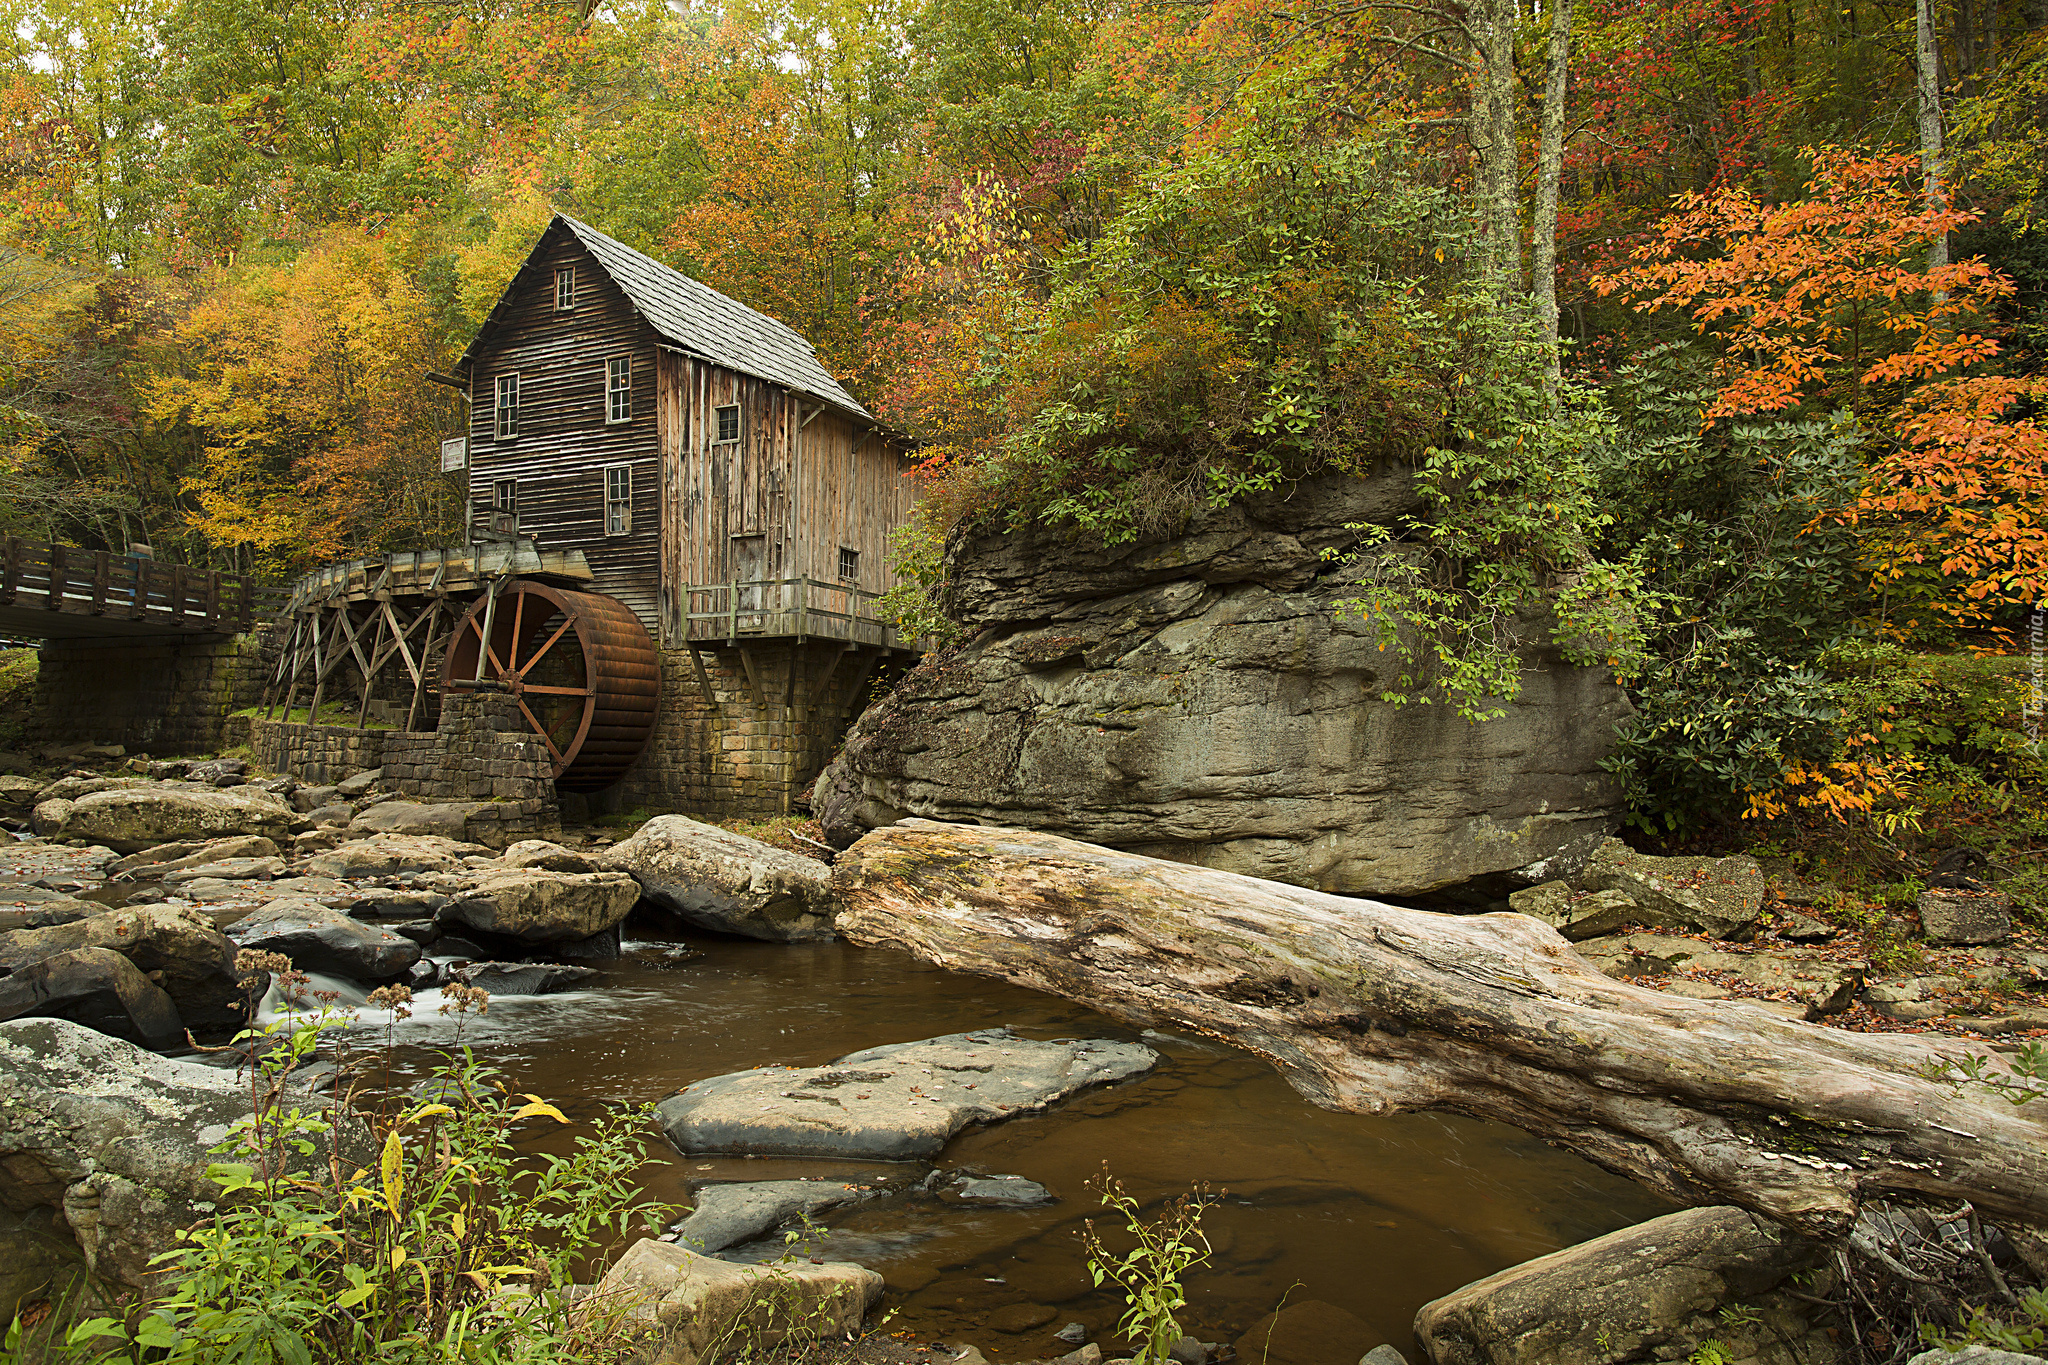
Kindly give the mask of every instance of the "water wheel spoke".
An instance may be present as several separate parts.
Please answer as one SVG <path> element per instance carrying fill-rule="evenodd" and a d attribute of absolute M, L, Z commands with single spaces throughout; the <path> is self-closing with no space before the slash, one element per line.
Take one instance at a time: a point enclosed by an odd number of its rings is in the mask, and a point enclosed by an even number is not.
<path fill-rule="evenodd" d="M 558 771 L 566 766 L 566 761 L 550 734 L 548 729 L 528 706 L 523 698 L 517 698 L 517 704 L 535 732 L 546 746 L 553 759 Z"/>
<path fill-rule="evenodd" d="M 526 693 L 554 696 L 565 696 L 586 697 L 594 695 L 593 690 L 589 688 L 568 687 L 531 684 L 523 684 L 522 691 Z"/>
<path fill-rule="evenodd" d="M 516 594 L 514 622 L 508 651 L 507 672 L 516 671 L 518 664 L 518 651 L 524 610 L 527 594 L 523 593 Z"/>
<path fill-rule="evenodd" d="M 526 667 L 529 672 L 535 666 L 576 622 L 577 618 L 574 613 L 564 613 L 564 618 L 561 624 L 540 648 L 529 657 Z M 522 604 L 524 599 L 524 594 L 522 594 Z"/>

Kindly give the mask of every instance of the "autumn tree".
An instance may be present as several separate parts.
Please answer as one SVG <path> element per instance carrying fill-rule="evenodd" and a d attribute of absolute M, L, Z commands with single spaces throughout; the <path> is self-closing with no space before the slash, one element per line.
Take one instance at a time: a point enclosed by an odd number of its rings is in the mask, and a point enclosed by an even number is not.
<path fill-rule="evenodd" d="M 2048 438 L 2030 412 L 2048 395 L 2048 383 L 2000 374 L 1995 310 L 2013 294 L 2012 281 L 1978 258 L 1930 266 L 1928 247 L 1977 216 L 1929 199 L 1907 180 L 1918 158 L 1820 149 L 1803 199 L 1772 207 L 1737 187 L 1681 198 L 1630 267 L 1599 279 L 1598 289 L 1631 297 L 1638 312 L 1682 312 L 1718 352 L 1720 389 L 1703 413 L 1708 422 L 1815 407 L 1845 407 L 1874 434 L 1872 458 L 1859 497 L 1827 514 L 1864 530 L 1866 560 L 1877 580 L 1956 621 L 1992 618 L 2011 605 L 2048 600 Z"/>

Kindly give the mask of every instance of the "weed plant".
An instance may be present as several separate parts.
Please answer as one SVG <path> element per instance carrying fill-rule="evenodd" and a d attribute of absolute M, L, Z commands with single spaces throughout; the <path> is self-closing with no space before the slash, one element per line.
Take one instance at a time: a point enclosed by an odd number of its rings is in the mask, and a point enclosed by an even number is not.
<path fill-rule="evenodd" d="M 1085 1220 L 1081 1235 L 1093 1284 L 1116 1283 L 1126 1302 L 1126 1311 L 1118 1326 L 1122 1335 L 1134 1348 L 1133 1365 L 1163 1365 L 1184 1333 L 1176 1315 L 1188 1305 L 1181 1279 L 1188 1271 L 1210 1261 L 1213 1249 L 1200 1224 L 1210 1194 L 1201 1184 L 1170 1201 L 1159 1218 L 1147 1221 L 1140 1204 L 1105 1168 L 1089 1185 L 1100 1197 L 1103 1207 L 1120 1215 L 1135 1245 L 1130 1251 L 1114 1252 L 1107 1246 L 1092 1220 Z"/>

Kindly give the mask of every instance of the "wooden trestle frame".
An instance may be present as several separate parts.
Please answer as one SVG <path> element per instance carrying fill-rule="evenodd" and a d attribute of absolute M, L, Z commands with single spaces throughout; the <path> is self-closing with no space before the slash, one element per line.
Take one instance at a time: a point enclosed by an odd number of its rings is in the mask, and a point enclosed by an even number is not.
<path fill-rule="evenodd" d="M 430 661 L 438 659 L 467 603 L 451 600 L 445 591 L 424 598 L 400 599 L 381 587 L 363 601 L 340 595 L 302 605 L 293 616 L 291 630 L 264 694 L 264 718 L 273 720 L 280 706 L 288 719 L 304 682 L 310 682 L 309 720 L 315 720 L 330 679 L 352 661 L 360 676 L 361 702 L 355 728 L 366 728 L 377 677 L 395 656 L 403 662 L 412 689 L 403 729 L 412 730 L 420 718 L 431 678 Z"/>

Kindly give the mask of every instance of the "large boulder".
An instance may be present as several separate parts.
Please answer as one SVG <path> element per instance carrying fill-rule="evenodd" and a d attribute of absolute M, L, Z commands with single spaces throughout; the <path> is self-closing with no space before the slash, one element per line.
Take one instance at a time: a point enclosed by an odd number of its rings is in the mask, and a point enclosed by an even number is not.
<path fill-rule="evenodd" d="M 56 954 L 0 978 L 0 1020 L 29 1017 L 60 1018 L 152 1048 L 172 1048 L 184 1042 L 183 1022 L 172 999 L 123 955 L 106 948 L 89 947 Z"/>
<path fill-rule="evenodd" d="M 800 941 L 828 938 L 833 934 L 833 905 L 829 868 L 820 861 L 681 816 L 658 816 L 601 857 L 606 865 L 632 873 L 648 900 L 691 927 L 773 941 Z"/>
<path fill-rule="evenodd" d="M 271 902 L 230 924 L 224 932 L 240 947 L 285 954 L 299 970 L 327 973 L 362 981 L 383 982 L 403 978 L 422 955 L 420 946 L 412 939 L 377 928 L 311 899 L 287 898 Z"/>
<path fill-rule="evenodd" d="M 773 1348 L 794 1332 L 812 1340 L 858 1336 L 868 1309 L 880 1298 L 885 1284 L 879 1273 L 848 1263 L 744 1265 L 714 1259 L 675 1245 L 647 1239 L 632 1245 L 598 1283 L 595 1299 L 613 1309 L 623 1308 L 626 1334 L 640 1342 L 634 1359 L 644 1365 L 702 1365 L 720 1355 L 720 1347 L 743 1341 L 757 1351 Z"/>
<path fill-rule="evenodd" d="M 1018 1038 L 1005 1027 L 867 1049 L 813 1068 L 761 1068 L 697 1081 L 657 1106 L 657 1114 L 671 1140 L 684 1152 L 897 1160 L 931 1157 L 969 1123 L 992 1123 L 1040 1110 L 1082 1090 L 1143 1075 L 1157 1063 L 1157 1054 L 1141 1044 L 1096 1040 L 1045 1042 Z"/>
<path fill-rule="evenodd" d="M 354 831 L 442 837 L 451 840 L 465 839 L 469 817 L 482 803 L 466 802 L 426 803 L 394 800 L 372 805 L 353 818 L 349 826 Z"/>
<path fill-rule="evenodd" d="M 121 954 L 168 993 L 188 1027 L 205 1030 L 236 1026 L 245 1016 L 246 996 L 234 967 L 235 948 L 206 915 L 188 906 L 144 905 L 110 911 L 62 925 L 16 931 L 0 937 L 0 970 L 13 973 L 52 956 L 83 948 L 106 948 Z"/>
<path fill-rule="evenodd" d="M 461 871 L 464 857 L 489 852 L 481 846 L 434 836 L 379 834 L 346 842 L 331 850 L 306 860 L 300 870 L 307 874 L 345 879 L 381 878 L 408 873 Z"/>
<path fill-rule="evenodd" d="M 1415 1331 L 1434 1365 L 1624 1365 L 1653 1360 L 1682 1360 L 1708 1337 L 1723 1343 L 1728 1361 L 1755 1365 L 1821 1365 L 1841 1358 L 1841 1348 L 1815 1320 L 1814 1306 L 1784 1291 L 1791 1278 L 1824 1265 L 1827 1245 L 1805 1240 L 1750 1211 L 1729 1207 L 1687 1209 L 1513 1266 L 1425 1305 L 1416 1316 Z M 1719 1310 L 1737 1305 L 1750 1311 L 1724 1318 Z M 1816 1299 L 1827 1297 L 1809 1284 L 1798 1291 Z"/>
<path fill-rule="evenodd" d="M 0 1022 L 0 1206 L 26 1222 L 41 1223 L 75 1242 L 91 1272 L 121 1288 L 142 1293 L 160 1288 L 162 1275 L 151 1273 L 150 1258 L 176 1246 L 176 1233 L 210 1210 L 220 1188 L 205 1176 L 211 1149 L 250 1108 L 248 1085 L 232 1071 L 170 1060 L 67 1020 L 37 1018 Z M 0 1277 L 12 1268 L 12 1246 Z"/>
<path fill-rule="evenodd" d="M 96 791 L 73 800 L 47 799 L 34 808 L 35 832 L 56 839 L 88 839 L 128 855 L 172 841 L 217 839 L 232 836 L 258 836 L 274 840 L 288 839 L 301 817 L 278 795 L 251 788 L 175 788 L 158 783 L 143 786 Z"/>
<path fill-rule="evenodd" d="M 1698 930 L 1720 939 L 1748 938 L 1755 930 L 1768 886 L 1761 866 L 1751 857 L 1655 857 L 1638 853 L 1617 839 L 1604 842 L 1575 880 L 1581 892 L 1622 892 L 1644 912 L 1636 922 Z"/>
<path fill-rule="evenodd" d="M 437 911 L 437 919 L 528 943 L 557 942 L 590 938 L 624 921 L 641 895 L 638 883 L 623 872 L 558 873 L 522 867 L 489 874 Z"/>
<path fill-rule="evenodd" d="M 1354 574 L 1333 557 L 1362 547 L 1361 524 L 1392 527 L 1417 508 L 1411 471 L 1395 463 L 1368 477 L 1322 477 L 1195 516 L 1186 526 L 1104 548 L 1069 528 L 1027 527 L 962 535 L 949 548 L 948 613 L 966 627 L 963 647 L 930 657 L 859 719 L 815 789 L 817 816 L 836 845 L 905 816 L 1027 828 L 1130 851 L 1347 894 L 1414 896 L 1463 888 L 1489 896 L 1553 875 L 1558 854 L 1610 829 L 1620 810 L 1619 786 L 1603 767 L 1628 704 L 1608 671 L 1567 665 L 1542 619 L 1523 622 L 1521 693 L 1503 718 L 1471 725 L 1445 706 L 1401 706 L 1378 700 L 1394 683 L 1399 660 L 1380 649 L 1380 625 L 1341 605 L 1361 595 Z"/>

